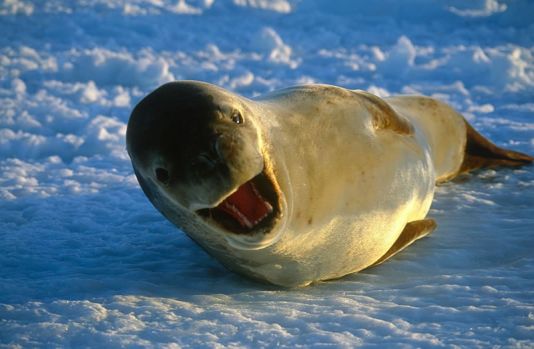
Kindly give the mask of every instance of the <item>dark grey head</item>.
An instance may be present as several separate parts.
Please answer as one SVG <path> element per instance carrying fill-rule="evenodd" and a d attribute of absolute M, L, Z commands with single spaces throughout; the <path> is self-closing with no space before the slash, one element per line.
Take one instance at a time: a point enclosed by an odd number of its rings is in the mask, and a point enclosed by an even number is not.
<path fill-rule="evenodd" d="M 163 85 L 145 97 L 134 109 L 129 120 L 126 138 L 128 151 L 138 178 L 145 192 L 157 208 L 163 211 L 155 197 L 163 197 L 181 209 L 195 212 L 206 218 L 218 220 L 217 224 L 236 234 L 249 233 L 258 228 L 260 221 L 265 221 L 264 215 L 274 215 L 279 206 L 273 185 L 264 173 L 264 160 L 258 127 L 254 120 L 250 101 L 218 87 L 205 83 L 190 81 L 180 81 Z"/>
<path fill-rule="evenodd" d="M 215 86 L 197 82 L 173 82 L 161 86 L 143 99 L 134 109 L 129 120 L 127 134 L 127 147 L 135 167 L 142 176 L 150 179 L 159 185 L 180 204 L 188 208 L 210 207 L 218 203 L 224 195 L 233 190 L 236 184 L 240 184 L 258 174 L 263 169 L 263 160 L 258 143 L 258 135 L 254 126 L 246 117 L 250 112 L 241 99 Z"/>

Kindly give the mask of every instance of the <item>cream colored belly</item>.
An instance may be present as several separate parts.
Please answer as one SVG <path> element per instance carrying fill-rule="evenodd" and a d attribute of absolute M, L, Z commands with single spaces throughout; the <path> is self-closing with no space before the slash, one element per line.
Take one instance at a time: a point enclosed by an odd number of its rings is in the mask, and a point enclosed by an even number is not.
<path fill-rule="evenodd" d="M 308 210 L 318 209 L 304 217 L 298 216 L 297 208 L 293 208 L 287 229 L 278 243 L 265 249 L 256 251 L 239 251 L 240 263 L 252 274 L 276 284 L 291 287 L 304 286 L 316 281 L 337 278 L 363 269 L 371 265 L 384 255 L 397 239 L 406 224 L 411 221 L 422 219 L 426 216 L 433 197 L 435 176 L 432 169 L 429 151 L 424 149 L 424 145 L 417 145 L 422 148 L 403 161 L 388 162 L 387 157 L 381 161 L 382 166 L 373 167 L 377 173 L 372 173 L 364 184 L 356 182 L 351 186 L 347 184 L 339 188 L 331 186 L 329 192 L 323 194 L 332 196 L 326 205 L 307 206 Z M 302 190 L 295 188 L 294 195 L 302 194 Z M 242 263 L 246 259 L 250 263 Z M 423 158 L 417 158 L 423 153 Z M 335 176 L 340 177 L 338 171 Z M 390 182 L 387 186 L 384 182 Z"/>

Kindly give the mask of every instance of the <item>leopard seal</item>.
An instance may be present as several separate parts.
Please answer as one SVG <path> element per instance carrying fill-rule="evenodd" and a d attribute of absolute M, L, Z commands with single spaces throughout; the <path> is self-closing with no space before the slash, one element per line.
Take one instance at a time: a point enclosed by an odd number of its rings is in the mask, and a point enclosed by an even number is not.
<path fill-rule="evenodd" d="M 307 85 L 288 88 L 250 99 L 210 84 L 196 81 L 176 81 L 161 86 L 142 99 L 134 109 L 128 123 L 126 141 L 135 174 L 145 194 L 161 213 L 229 269 L 252 278 L 287 287 L 305 286 L 318 281 L 337 278 L 383 262 L 435 228 L 435 222 L 427 217 L 437 183 L 449 180 L 462 173 L 483 167 L 520 166 L 532 162 L 532 156 L 499 148 L 476 132 L 459 113 L 438 100 L 421 96 L 397 96 L 383 99 L 366 92 L 327 85 Z"/>

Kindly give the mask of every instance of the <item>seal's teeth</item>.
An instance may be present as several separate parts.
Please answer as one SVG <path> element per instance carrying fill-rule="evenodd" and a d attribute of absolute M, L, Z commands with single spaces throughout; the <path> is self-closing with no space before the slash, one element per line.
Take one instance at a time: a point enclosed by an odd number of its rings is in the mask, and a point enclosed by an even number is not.
<path fill-rule="evenodd" d="M 225 207 L 235 213 L 240 223 L 248 228 L 253 228 L 256 223 L 252 224 L 248 218 L 235 206 L 227 202 L 224 202 Z"/>
<path fill-rule="evenodd" d="M 269 202 L 264 200 L 264 202 L 266 206 L 268 211 L 261 219 L 265 218 L 265 217 L 273 211 L 273 207 L 272 206 Z"/>
<path fill-rule="evenodd" d="M 234 192 L 220 203 L 216 208 L 227 215 L 225 220 L 223 222 L 229 230 L 239 229 L 244 228 L 251 230 L 256 227 L 275 211 L 272 205 L 266 200 L 265 200 L 251 180 L 242 185 Z M 229 218 L 233 218 L 233 222 L 239 224 L 237 226 L 232 226 L 232 221 L 228 220 Z"/>
<path fill-rule="evenodd" d="M 273 208 L 271 204 L 266 200 L 263 197 L 259 192 L 254 184 L 255 183 L 251 183 L 252 190 L 259 199 L 264 202 L 264 203 L 267 208 L 268 212 L 264 217 L 260 218 L 260 220 L 264 218 L 268 215 L 267 214 L 272 212 L 273 210 Z"/>
<path fill-rule="evenodd" d="M 245 226 L 250 229 L 252 228 L 258 224 L 270 214 L 273 210 L 272 206 L 267 202 L 265 202 L 267 209 L 268 209 L 266 213 L 252 222 L 235 206 L 227 202 L 224 202 L 224 204 L 225 208 L 232 211 L 236 216 L 241 224 Z"/>
<path fill-rule="evenodd" d="M 264 198 L 262 197 L 254 184 L 255 183 L 250 182 L 252 189 L 256 195 L 257 196 L 262 199 Z"/>
<path fill-rule="evenodd" d="M 269 209 L 267 213 L 266 213 L 262 216 L 253 222 L 254 226 L 258 224 L 270 214 L 273 210 L 272 206 L 268 203 L 266 202 L 267 206 L 268 204 L 268 209 Z"/>

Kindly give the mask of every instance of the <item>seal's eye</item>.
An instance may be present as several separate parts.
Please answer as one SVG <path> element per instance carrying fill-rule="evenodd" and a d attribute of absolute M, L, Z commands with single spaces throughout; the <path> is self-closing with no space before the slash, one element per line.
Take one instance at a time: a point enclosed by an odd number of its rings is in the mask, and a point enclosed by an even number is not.
<path fill-rule="evenodd" d="M 231 116 L 231 120 L 235 123 L 237 124 L 241 124 L 245 121 L 244 120 L 240 112 L 236 111 L 234 111 Z"/>

